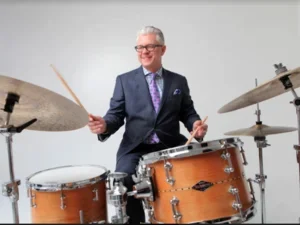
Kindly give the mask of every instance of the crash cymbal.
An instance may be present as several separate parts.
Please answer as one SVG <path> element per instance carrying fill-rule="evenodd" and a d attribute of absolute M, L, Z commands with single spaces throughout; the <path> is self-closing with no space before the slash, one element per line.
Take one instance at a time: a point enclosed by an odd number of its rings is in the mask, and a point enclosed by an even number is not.
<path fill-rule="evenodd" d="M 84 127 L 88 122 L 88 113 L 79 106 L 70 100 L 60 95 L 49 90 L 27 82 L 6 76 L 0 75 L 0 108 L 2 109 L 0 112 L 0 126 L 3 126 L 6 120 L 7 114 L 3 109 L 5 104 L 8 93 L 13 93 L 19 95 L 19 102 L 16 103 L 14 107 L 11 115 L 9 124 L 16 126 L 23 124 L 35 118 L 38 120 L 27 128 L 28 130 L 49 131 L 68 131 L 78 129 Z"/>
<path fill-rule="evenodd" d="M 262 124 L 258 124 L 247 128 L 240 129 L 233 131 L 232 131 L 225 133 L 225 135 L 229 135 L 246 136 L 250 136 L 254 137 L 265 136 L 276 134 L 290 132 L 298 130 L 296 129 L 298 128 L 290 127 L 274 126 L 270 126 Z"/>
<path fill-rule="evenodd" d="M 218 110 L 218 113 L 224 113 L 232 111 L 246 107 L 266 100 L 287 92 L 291 90 L 285 88 L 280 79 L 286 78 L 287 74 L 292 84 L 294 89 L 298 88 L 300 85 L 300 67 L 280 73 L 275 77 L 269 81 L 266 82 L 260 85 L 244 94 L 230 102 L 225 105 Z"/>

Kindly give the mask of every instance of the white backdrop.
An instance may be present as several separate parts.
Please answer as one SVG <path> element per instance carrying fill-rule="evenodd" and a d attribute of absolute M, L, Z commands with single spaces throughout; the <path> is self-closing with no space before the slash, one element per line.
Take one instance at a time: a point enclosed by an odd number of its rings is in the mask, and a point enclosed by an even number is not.
<path fill-rule="evenodd" d="M 164 67 L 187 76 L 196 109 L 202 117 L 208 116 L 209 131 L 205 141 L 226 138 L 225 132 L 254 125 L 256 120 L 255 105 L 226 114 L 217 114 L 219 108 L 236 97 L 255 87 L 255 77 L 260 84 L 276 76 L 273 64 L 281 62 L 290 69 L 300 66 L 299 55 L 300 46 L 299 37 L 300 10 L 296 1 L 244 1 L 244 3 L 214 1 L 210 3 L 180 2 L 143 3 L 131 2 L 125 4 L 119 1 L 112 3 L 102 3 L 94 1 L 30 1 L 25 3 L 13 1 L 1 1 L 0 6 L 0 74 L 24 80 L 56 92 L 72 100 L 71 96 L 62 85 L 49 65 L 54 64 L 58 69 L 86 108 L 92 113 L 103 116 L 107 110 L 114 86 L 116 76 L 139 66 L 134 49 L 136 31 L 145 25 L 153 25 L 162 29 L 166 39 L 167 50 L 164 60 Z M 30 223 L 30 202 L 26 195 L 25 178 L 38 171 L 58 166 L 80 164 L 99 164 L 113 171 L 115 166 L 115 155 L 123 133 L 123 127 L 105 143 L 98 142 L 96 136 L 91 134 L 88 127 L 69 132 L 49 132 L 27 131 L 14 136 L 13 148 L 15 177 L 21 179 L 19 207 L 21 223 Z M 283 222 L 296 223 L 300 214 L 299 181 L 299 172 L 293 147 L 297 142 L 297 132 L 268 136 L 269 147 L 264 150 L 264 164 L 266 177 L 266 198 L 267 222 L 279 223 Z M 261 120 L 269 126 L 297 126 L 295 107 L 288 102 L 294 99 L 291 93 L 287 93 L 259 104 L 262 111 Z M 249 164 L 245 168 L 247 177 L 253 177 L 259 172 L 258 151 L 252 137 L 241 137 Z M 0 140 L 0 183 L 8 181 L 9 175 L 6 144 L 3 136 Z M 9 198 L 0 195 L 0 223 L 12 223 L 12 214 Z M 258 185 L 254 184 L 256 200 L 257 214 L 251 223 L 260 223 L 260 194 Z M 188 135 L 187 131 L 182 127 L 182 133 Z"/>

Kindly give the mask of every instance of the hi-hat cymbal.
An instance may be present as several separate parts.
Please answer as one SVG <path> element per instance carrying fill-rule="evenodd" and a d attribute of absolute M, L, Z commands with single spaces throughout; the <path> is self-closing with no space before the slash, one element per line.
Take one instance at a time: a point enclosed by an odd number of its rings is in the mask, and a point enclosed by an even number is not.
<path fill-rule="evenodd" d="M 285 88 L 280 79 L 286 78 L 287 74 L 292 84 L 294 89 L 300 87 L 300 67 L 297 68 L 292 70 L 288 70 L 284 72 L 280 73 L 275 77 L 269 81 L 262 84 L 244 94 L 228 103 L 222 107 L 218 110 L 218 113 L 224 113 L 232 111 L 246 107 L 266 100 L 287 92 L 290 89 L 285 89 Z"/>
<path fill-rule="evenodd" d="M 38 120 L 27 128 L 28 130 L 49 131 L 68 131 L 78 129 L 84 127 L 88 122 L 88 113 L 78 105 L 66 98 L 49 90 L 27 82 L 6 76 L 0 75 L 0 108 L 3 109 L 5 104 L 8 93 L 13 93 L 19 95 L 19 102 L 16 102 L 11 115 L 9 125 L 18 126 L 27 122 L 35 118 Z M 6 121 L 7 113 L 2 110 L 0 112 L 0 126 L 3 126 Z"/>
<path fill-rule="evenodd" d="M 291 127 L 274 126 L 270 126 L 262 124 L 258 124 L 247 128 L 239 129 L 237 130 L 224 133 L 226 135 L 230 135 L 247 136 L 258 137 L 265 136 L 282 133 L 290 132 L 298 130 L 297 128 Z"/>

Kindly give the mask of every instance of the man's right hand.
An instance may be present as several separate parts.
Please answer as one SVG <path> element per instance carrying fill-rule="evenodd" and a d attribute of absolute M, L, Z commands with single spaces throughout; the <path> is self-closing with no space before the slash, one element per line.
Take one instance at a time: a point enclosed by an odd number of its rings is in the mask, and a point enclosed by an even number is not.
<path fill-rule="evenodd" d="M 95 116 L 91 114 L 89 114 L 89 121 L 88 125 L 91 132 L 95 134 L 101 134 L 106 132 L 107 126 L 105 121 L 102 117 L 98 116 Z"/>

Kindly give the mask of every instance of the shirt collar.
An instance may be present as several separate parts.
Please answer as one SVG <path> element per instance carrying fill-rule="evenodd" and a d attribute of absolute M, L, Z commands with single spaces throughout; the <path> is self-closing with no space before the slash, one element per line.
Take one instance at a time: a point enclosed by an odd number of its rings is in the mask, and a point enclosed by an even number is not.
<path fill-rule="evenodd" d="M 143 71 L 145 76 L 150 74 L 151 72 L 147 70 L 147 69 L 143 67 Z M 162 76 L 162 66 L 156 73 L 160 76 Z"/>

